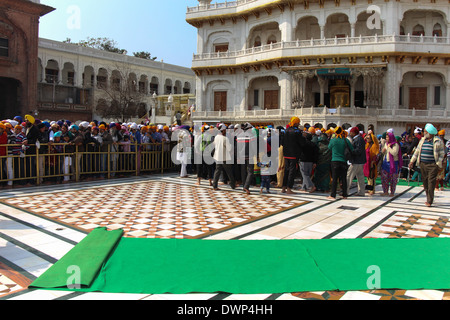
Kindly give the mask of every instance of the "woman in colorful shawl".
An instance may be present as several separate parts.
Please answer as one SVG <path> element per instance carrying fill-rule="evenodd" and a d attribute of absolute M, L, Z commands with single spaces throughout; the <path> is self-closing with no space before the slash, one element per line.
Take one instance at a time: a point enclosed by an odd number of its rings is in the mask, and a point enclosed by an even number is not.
<path fill-rule="evenodd" d="M 324 133 L 318 137 L 318 145 L 319 151 L 317 167 L 316 167 L 313 181 L 318 191 L 329 192 L 330 188 L 331 176 L 331 166 L 332 152 L 328 147 L 329 143 L 328 136 Z"/>
<path fill-rule="evenodd" d="M 366 188 L 370 196 L 375 194 L 376 181 L 378 174 L 378 168 L 377 157 L 380 151 L 380 147 L 378 139 L 375 136 L 370 130 L 369 133 L 365 136 L 366 144 L 366 157 L 367 161 L 364 167 L 364 175 L 367 177 L 368 181 Z"/>
<path fill-rule="evenodd" d="M 382 152 L 384 156 L 381 171 L 382 184 L 383 192 L 382 196 L 387 196 L 390 189 L 391 192 L 389 196 L 394 197 L 398 181 L 398 176 L 400 171 L 403 166 L 403 162 L 401 150 L 400 146 L 397 141 L 393 133 L 388 132 L 386 136 L 386 142 Z"/>

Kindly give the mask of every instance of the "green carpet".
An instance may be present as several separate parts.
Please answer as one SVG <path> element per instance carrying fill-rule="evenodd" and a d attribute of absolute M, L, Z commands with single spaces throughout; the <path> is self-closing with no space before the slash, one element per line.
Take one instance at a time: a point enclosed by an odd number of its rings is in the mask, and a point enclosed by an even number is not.
<path fill-rule="evenodd" d="M 381 289 L 450 289 L 450 238 L 408 239 L 304 240 L 253 241 L 179 240 L 116 238 L 118 233 L 109 234 L 105 229 L 97 229 L 82 242 L 71 251 L 30 286 L 34 288 L 59 288 L 67 290 L 67 268 L 80 262 L 83 288 L 74 291 L 95 292 L 161 294 L 166 293 L 181 294 L 198 292 L 207 293 L 224 292 L 236 294 L 276 293 L 339 290 L 369 290 L 368 284 L 379 284 Z M 107 249 L 97 244 L 100 238 L 106 238 L 111 247 Z M 106 257 L 103 263 L 98 268 L 99 257 Z M 90 271 L 85 276 L 85 268 Z M 87 263 L 92 259 L 93 264 Z"/>

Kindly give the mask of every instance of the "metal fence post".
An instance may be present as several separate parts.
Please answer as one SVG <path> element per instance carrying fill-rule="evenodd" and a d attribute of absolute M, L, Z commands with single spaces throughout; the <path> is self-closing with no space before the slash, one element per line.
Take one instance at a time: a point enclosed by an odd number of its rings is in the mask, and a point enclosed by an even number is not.
<path fill-rule="evenodd" d="M 35 149 L 36 151 L 35 155 L 36 159 L 36 164 L 35 162 L 36 168 L 36 184 L 39 185 L 40 185 L 40 173 L 39 166 L 40 168 L 39 159 L 39 149 L 36 145 Z"/>

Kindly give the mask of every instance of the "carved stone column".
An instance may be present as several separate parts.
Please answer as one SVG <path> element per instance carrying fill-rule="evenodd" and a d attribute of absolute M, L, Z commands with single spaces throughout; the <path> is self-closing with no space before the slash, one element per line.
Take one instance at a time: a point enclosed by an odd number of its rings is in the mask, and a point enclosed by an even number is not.
<path fill-rule="evenodd" d="M 325 86 L 328 84 L 328 80 L 320 77 L 318 77 L 318 81 L 320 88 L 320 104 L 323 105 L 324 105 L 325 101 Z"/>
<path fill-rule="evenodd" d="M 293 97 L 292 99 L 294 108 L 299 107 L 303 107 L 305 106 L 306 98 L 306 87 L 307 81 L 308 79 L 312 79 L 315 75 L 314 71 L 310 70 L 306 70 L 302 71 L 294 72 L 293 77 Z"/>

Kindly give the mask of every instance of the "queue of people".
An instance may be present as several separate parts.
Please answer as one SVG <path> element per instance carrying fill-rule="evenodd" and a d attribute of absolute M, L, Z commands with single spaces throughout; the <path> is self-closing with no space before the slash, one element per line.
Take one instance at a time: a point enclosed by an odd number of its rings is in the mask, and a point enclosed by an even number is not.
<path fill-rule="evenodd" d="M 108 162 L 107 152 L 111 152 L 110 161 L 111 176 L 115 175 L 119 168 L 127 168 L 134 171 L 136 164 L 140 166 L 140 161 L 135 161 L 132 154 L 125 154 L 135 152 L 136 144 L 140 151 L 169 151 L 171 131 L 169 127 L 147 123 L 109 123 L 96 121 L 79 123 L 78 125 L 67 120 L 49 121 L 43 121 L 36 119 L 31 115 L 25 115 L 24 117 L 18 116 L 0 122 L 0 180 L 8 182 L 1 185 L 7 188 L 15 186 L 28 186 L 35 185 L 38 178 L 40 183 L 47 182 L 65 183 L 75 180 L 75 160 L 78 164 L 81 172 L 92 173 L 81 177 L 87 179 L 101 179 L 105 178 Z"/>
<path fill-rule="evenodd" d="M 279 188 L 283 194 L 294 194 L 298 191 L 312 193 L 318 192 L 329 193 L 329 200 L 335 200 L 339 191 L 344 199 L 349 198 L 351 185 L 356 180 L 357 192 L 353 195 L 360 197 L 375 195 L 377 179 L 381 179 L 381 196 L 394 197 L 400 178 L 412 177 L 419 171 L 427 196 L 427 206 L 433 204 L 435 189 L 441 190 L 448 184 L 449 172 L 449 143 L 445 138 L 445 131 L 439 131 L 430 123 L 422 129 L 417 128 L 414 133 L 407 132 L 396 136 L 392 128 L 377 136 L 372 125 L 365 133 L 361 127 L 355 127 L 345 130 L 341 127 L 325 129 L 320 127 L 301 127 L 299 117 L 293 117 L 287 126 L 274 128 L 272 126 L 254 127 L 248 123 L 228 126 L 222 123 L 211 125 L 205 124 L 200 129 L 201 134 L 195 134 L 197 128 L 182 126 L 174 129 L 185 129 L 193 146 L 193 150 L 203 156 L 209 145 L 214 146 L 209 150 L 214 161 L 208 163 L 202 162 L 193 166 L 189 160 L 182 162 L 181 178 L 196 172 L 199 186 L 202 180 L 207 180 L 215 190 L 219 190 L 218 183 L 229 184 L 233 190 L 241 186 L 245 193 L 250 194 L 250 186 L 259 187 L 261 193 L 265 190 L 270 193 L 270 187 Z M 248 153 L 252 138 L 257 140 L 261 132 L 265 132 L 267 146 L 263 149 L 270 151 L 270 138 L 278 137 L 280 141 L 277 162 L 269 164 L 277 167 L 276 171 L 267 170 L 267 163 L 263 163 L 260 149 L 256 152 L 258 156 L 251 161 Z M 212 130 L 217 130 L 218 135 L 206 134 Z M 296 178 L 300 178 L 300 183 L 295 187 Z M 230 131 L 235 133 L 231 137 L 226 134 Z M 238 152 L 241 147 L 245 149 L 244 153 Z M 245 133 L 250 131 L 251 134 L 236 134 L 236 132 Z M 236 159 L 236 155 L 240 155 L 244 159 Z M 256 144 L 261 149 L 261 141 Z"/>
<path fill-rule="evenodd" d="M 104 178 L 108 159 L 105 154 L 111 152 L 110 162 L 111 176 L 115 175 L 117 168 L 131 167 L 139 171 L 141 157 L 133 158 L 135 152 L 148 151 L 160 151 L 171 152 L 171 142 L 177 142 L 176 159 L 180 164 L 180 178 L 196 173 L 198 186 L 205 179 L 215 190 L 219 190 L 219 181 L 235 189 L 241 186 L 245 193 L 250 194 L 250 186 L 257 186 L 269 194 L 272 187 L 281 188 L 281 193 L 293 194 L 297 191 L 311 193 L 318 192 L 329 193 L 329 200 L 335 200 L 339 190 L 344 199 L 349 197 L 352 182 L 356 179 L 357 189 L 355 196 L 375 195 L 377 177 L 381 179 L 382 196 L 394 197 L 399 179 L 411 175 L 411 180 L 422 181 L 426 192 L 428 207 L 434 203 L 434 190 L 442 190 L 449 183 L 450 145 L 446 139 L 444 130 L 438 131 L 431 123 L 422 128 L 416 128 L 413 133 L 405 132 L 400 136 L 396 136 L 392 128 L 377 136 L 372 125 L 365 133 L 363 128 L 355 127 L 345 130 L 341 126 L 327 129 L 320 127 L 302 127 L 298 117 L 293 117 L 288 125 L 275 128 L 271 126 L 255 127 L 249 123 L 230 125 L 220 123 L 193 128 L 188 126 L 176 125 L 172 127 L 147 123 L 110 123 L 94 121 L 75 124 L 67 120 L 41 121 L 30 115 L 0 121 L 0 180 L 7 181 L 6 187 L 12 187 L 13 182 L 20 185 L 36 184 L 36 176 L 41 184 L 44 176 L 54 176 L 56 182 L 63 183 L 74 179 L 74 165 L 77 160 L 83 171 L 96 173 L 86 178 Z M 272 143 L 277 139 L 279 143 L 279 150 L 272 150 Z M 294 185 L 297 178 L 302 182 L 294 190 Z M 266 145 L 262 148 L 260 137 L 262 132 L 264 137 L 263 141 Z M 49 156 L 58 153 L 66 155 L 62 157 Z M 231 138 L 227 135 L 231 130 L 234 134 Z M 42 175 L 37 177 L 36 167 Z M 192 162 L 194 158 L 201 161 Z"/>

